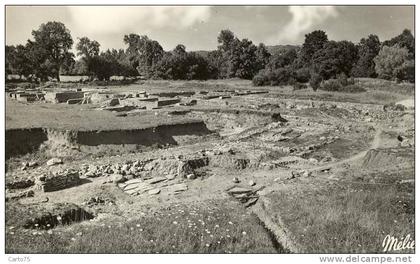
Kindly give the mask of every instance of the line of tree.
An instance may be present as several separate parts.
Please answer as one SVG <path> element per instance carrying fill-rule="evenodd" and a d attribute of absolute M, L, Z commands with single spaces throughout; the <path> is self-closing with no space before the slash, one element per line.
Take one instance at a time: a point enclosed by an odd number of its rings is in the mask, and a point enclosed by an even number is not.
<path fill-rule="evenodd" d="M 400 35 L 381 43 L 377 35 L 370 35 L 366 38 L 362 38 L 356 45 L 349 41 L 335 41 L 329 40 L 327 34 L 323 31 L 317 30 L 305 35 L 305 40 L 302 46 L 298 49 L 271 56 L 269 61 L 265 68 L 259 72 L 253 79 L 254 85 L 280 85 L 310 82 L 310 85 L 316 90 L 322 81 L 333 79 L 341 79 L 349 77 L 361 77 L 380 78 L 390 80 L 414 82 L 414 37 L 409 30 L 405 29 Z"/>
<path fill-rule="evenodd" d="M 358 44 L 347 41 L 331 41 L 324 31 L 316 30 L 306 35 L 303 45 L 270 54 L 264 44 L 255 45 L 251 40 L 237 38 L 231 30 L 222 30 L 217 38 L 218 46 L 216 50 L 203 53 L 187 51 L 185 45 L 179 44 L 171 51 L 165 51 L 158 41 L 150 39 L 145 35 L 129 34 L 124 36 L 123 42 L 127 45 L 127 49 L 110 49 L 100 52 L 100 43 L 85 37 L 79 38 L 75 48 L 78 58 L 71 52 L 73 41 L 69 30 L 61 22 L 49 22 L 32 31 L 33 40 L 28 40 L 26 45 L 6 46 L 6 74 L 15 74 L 30 79 L 45 81 L 52 78 L 60 81 L 60 75 L 88 75 L 92 79 L 109 80 L 111 76 L 141 76 L 145 78 L 176 80 L 198 80 L 232 78 L 252 79 L 255 85 L 278 85 L 310 82 L 311 86 L 316 88 L 322 81 L 345 76 L 350 77 L 365 77 L 414 82 L 414 38 L 409 30 L 404 30 L 400 35 L 381 43 L 377 35 L 370 35 L 366 38 L 362 38 Z"/>

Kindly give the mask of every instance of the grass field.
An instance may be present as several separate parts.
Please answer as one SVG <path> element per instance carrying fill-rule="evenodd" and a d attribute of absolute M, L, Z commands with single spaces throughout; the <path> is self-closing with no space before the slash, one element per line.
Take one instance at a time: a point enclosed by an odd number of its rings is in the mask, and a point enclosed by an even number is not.
<path fill-rule="evenodd" d="M 323 187 L 316 187 L 311 184 L 302 184 L 296 187 L 292 193 L 279 192 L 268 196 L 272 204 L 270 209 L 280 215 L 285 225 L 293 235 L 293 239 L 300 245 L 303 252 L 310 253 L 381 253 L 383 249 L 382 242 L 387 234 L 400 238 L 409 235 L 414 239 L 414 201 L 413 196 L 414 188 L 413 184 L 405 185 L 382 185 L 334 183 L 322 182 Z M 394 253 L 414 253 L 411 251 L 391 252 Z"/>
<path fill-rule="evenodd" d="M 133 219 L 122 222 L 114 221 L 106 221 L 92 225 L 83 224 L 76 224 L 48 230 L 26 230 L 12 227 L 8 224 L 6 248 L 6 253 L 136 253 L 285 253 L 284 249 L 275 243 L 256 217 L 230 201 L 210 201 L 205 204 L 185 205 L 176 204 L 171 207 L 137 219 Z M 26 217 L 14 214 L 8 222 L 13 224 L 13 218 Z"/>

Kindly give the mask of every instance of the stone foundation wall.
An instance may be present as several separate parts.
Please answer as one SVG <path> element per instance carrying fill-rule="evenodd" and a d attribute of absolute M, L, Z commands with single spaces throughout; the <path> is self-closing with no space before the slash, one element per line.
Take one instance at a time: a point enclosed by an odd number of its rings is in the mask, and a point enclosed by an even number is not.
<path fill-rule="evenodd" d="M 72 187 L 78 185 L 80 182 L 79 174 L 78 171 L 70 170 L 65 170 L 63 171 L 54 173 L 50 175 L 45 176 L 41 176 L 38 180 L 37 185 L 38 189 L 39 189 L 45 192 L 50 192 L 64 189 Z"/>

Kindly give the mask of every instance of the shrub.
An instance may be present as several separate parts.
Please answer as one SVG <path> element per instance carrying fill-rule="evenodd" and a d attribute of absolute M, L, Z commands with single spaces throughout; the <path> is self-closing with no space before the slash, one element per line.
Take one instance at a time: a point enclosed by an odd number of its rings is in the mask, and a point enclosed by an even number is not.
<path fill-rule="evenodd" d="M 322 78 L 319 74 L 315 73 L 312 73 L 311 75 L 310 82 L 309 80 L 310 84 L 310 85 L 315 92 L 320 86 L 322 79 Z"/>
<path fill-rule="evenodd" d="M 298 90 L 304 89 L 308 88 L 306 84 L 298 82 L 295 82 L 293 85 L 293 91 Z"/>
<path fill-rule="evenodd" d="M 268 82 L 265 76 L 260 72 L 260 73 L 259 73 L 253 77 L 252 81 L 254 86 L 263 86 L 267 84 Z"/>
<path fill-rule="evenodd" d="M 321 86 L 320 84 L 320 89 L 327 91 L 339 91 L 342 86 L 343 86 L 340 80 L 336 79 L 328 79 L 330 80 L 326 80 L 322 81 Z"/>
<path fill-rule="evenodd" d="M 347 75 L 343 73 L 342 73 L 338 75 L 338 81 L 340 82 L 341 86 L 345 86 L 349 84 L 348 83 Z"/>
<path fill-rule="evenodd" d="M 357 85 L 351 84 L 352 85 L 348 85 L 340 88 L 339 91 L 340 92 L 355 93 L 366 92 L 366 90 L 364 88 Z"/>
<path fill-rule="evenodd" d="M 397 46 L 389 47 L 384 45 L 374 60 L 375 64 L 375 69 L 378 74 L 378 77 L 383 79 L 390 80 L 406 80 L 406 78 L 409 78 L 410 74 L 404 74 L 406 68 L 407 70 L 414 67 L 414 62 L 410 62 L 410 56 L 409 51 L 405 48 L 401 48 Z M 408 65 L 413 65 L 412 67 Z"/>
<path fill-rule="evenodd" d="M 309 81 L 311 77 L 311 76 L 310 72 L 308 68 L 302 68 L 297 70 L 296 69 L 295 75 L 296 81 L 301 83 L 305 83 Z"/>
<path fill-rule="evenodd" d="M 395 74 L 397 82 L 398 81 L 403 81 L 405 80 L 410 82 L 413 83 L 415 82 L 415 67 L 414 60 L 409 60 L 395 70 Z"/>
<path fill-rule="evenodd" d="M 349 79 L 351 80 L 344 81 L 344 79 L 341 80 L 337 79 L 330 79 L 322 82 L 320 88 L 322 90 L 333 92 L 337 92 L 356 93 L 363 92 L 367 91 L 363 88 L 359 86 L 354 84 L 354 81 L 354 80 Z M 347 85 L 343 85 L 342 83 L 347 83 Z"/>
<path fill-rule="evenodd" d="M 292 84 L 295 82 L 294 73 L 290 68 L 286 67 L 287 68 L 272 69 L 268 68 L 260 71 L 253 79 L 253 84 L 256 86 L 271 85 L 269 86 L 285 85 Z"/>

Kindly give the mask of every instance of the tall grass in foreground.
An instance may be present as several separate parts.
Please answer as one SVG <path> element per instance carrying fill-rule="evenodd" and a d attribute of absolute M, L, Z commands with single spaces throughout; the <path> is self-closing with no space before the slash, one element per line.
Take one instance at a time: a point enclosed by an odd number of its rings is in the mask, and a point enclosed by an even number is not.
<path fill-rule="evenodd" d="M 6 253 L 279 253 L 281 249 L 276 248 L 271 238 L 255 217 L 247 212 L 235 203 L 227 202 L 227 204 L 186 206 L 179 205 L 157 212 L 152 215 L 143 217 L 125 222 L 109 222 L 81 224 L 53 229 L 48 231 L 34 230 L 6 230 Z"/>
<path fill-rule="evenodd" d="M 277 193 L 270 198 L 275 204 L 270 208 L 277 211 L 281 216 L 284 223 L 293 235 L 295 240 L 300 244 L 306 253 L 382 253 L 382 243 L 387 233 L 400 239 L 409 234 L 414 240 L 414 186 L 360 185 L 349 185 L 340 183 L 341 186 L 327 187 L 314 191 L 313 186 L 307 188 L 302 186 L 295 193 Z M 399 251 L 391 253 L 407 253 L 407 251 Z"/>

